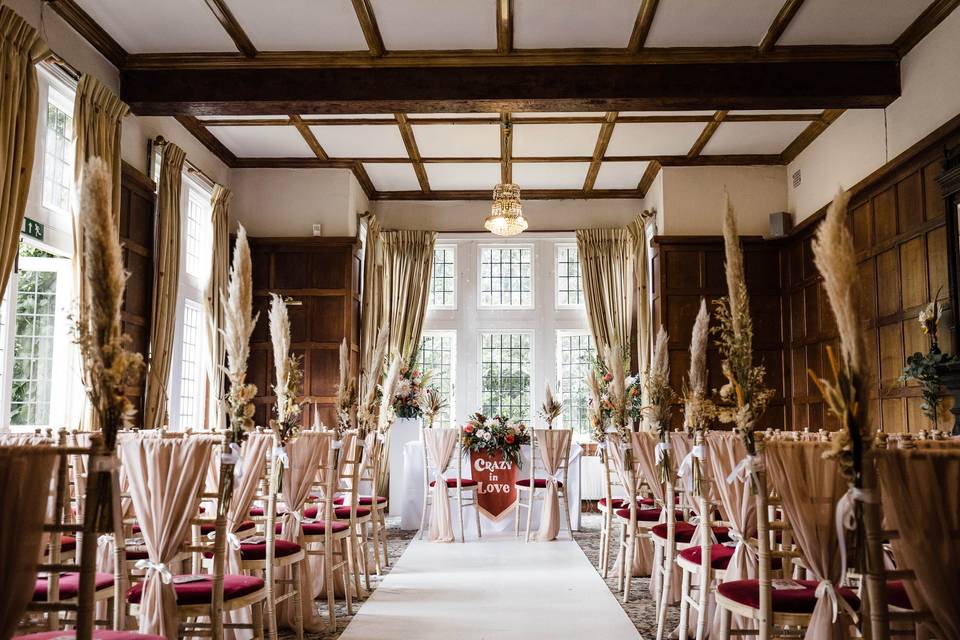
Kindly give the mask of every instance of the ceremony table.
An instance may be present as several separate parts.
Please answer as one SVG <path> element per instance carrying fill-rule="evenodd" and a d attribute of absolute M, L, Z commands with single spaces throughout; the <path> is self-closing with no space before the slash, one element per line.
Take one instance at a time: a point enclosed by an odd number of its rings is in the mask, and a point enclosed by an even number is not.
<path fill-rule="evenodd" d="M 414 531 L 420 527 L 424 491 L 423 444 L 418 440 L 404 444 L 403 473 L 399 480 L 403 498 L 400 503 L 401 529 Z M 573 530 L 579 530 L 580 518 L 580 463 L 583 449 L 574 442 L 571 446 L 568 480 L 568 503 Z M 514 527 L 514 510 L 511 506 L 497 518 L 492 517 L 481 509 L 481 531 L 486 532 L 512 531 Z M 529 478 L 530 446 L 525 444 L 521 449 L 521 466 L 516 472 L 516 479 Z M 545 491 L 537 491 L 537 498 L 532 518 L 532 529 L 539 525 L 540 502 Z M 463 460 L 463 478 L 474 478 L 474 471 L 468 451 Z M 473 507 L 464 507 L 464 519 L 468 524 L 474 520 Z M 455 521 L 458 519 L 456 502 L 451 491 L 451 507 Z M 456 463 L 455 459 L 450 466 L 448 477 L 455 477 Z M 538 477 L 544 477 L 542 465 L 538 465 Z M 521 523 L 521 530 L 526 526 L 524 513 Z M 466 529 L 468 535 L 474 530 L 469 525 Z M 564 536 L 565 532 L 562 528 L 560 536 Z"/>

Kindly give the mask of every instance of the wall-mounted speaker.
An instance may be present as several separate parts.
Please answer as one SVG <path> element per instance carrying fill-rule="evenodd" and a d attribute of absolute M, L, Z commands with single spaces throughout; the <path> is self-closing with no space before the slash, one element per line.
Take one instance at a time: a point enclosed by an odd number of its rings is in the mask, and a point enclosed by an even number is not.
<path fill-rule="evenodd" d="M 787 236 L 792 228 L 792 215 L 787 212 L 778 212 L 769 214 L 769 237 L 774 238 L 779 238 Z"/>

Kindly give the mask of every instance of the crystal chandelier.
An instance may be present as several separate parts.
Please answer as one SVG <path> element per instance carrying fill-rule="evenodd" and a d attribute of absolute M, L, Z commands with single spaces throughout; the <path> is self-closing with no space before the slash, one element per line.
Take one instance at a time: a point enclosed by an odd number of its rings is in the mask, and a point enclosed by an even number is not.
<path fill-rule="evenodd" d="M 491 212 L 484 222 L 484 227 L 491 232 L 500 236 L 512 236 L 520 233 L 527 229 L 528 223 L 523 216 L 520 198 L 520 189 L 516 184 L 506 183 L 500 183 L 494 188 Z"/>

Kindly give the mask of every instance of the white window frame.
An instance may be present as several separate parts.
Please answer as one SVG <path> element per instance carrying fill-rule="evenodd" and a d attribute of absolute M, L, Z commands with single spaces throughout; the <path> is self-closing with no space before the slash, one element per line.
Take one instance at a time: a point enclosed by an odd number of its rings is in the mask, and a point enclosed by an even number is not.
<path fill-rule="evenodd" d="M 563 401 L 563 392 L 561 387 L 561 383 L 563 378 L 561 368 L 563 366 L 561 354 L 562 338 L 566 337 L 583 336 L 587 336 L 592 339 L 592 332 L 588 329 L 558 329 L 556 332 L 556 352 L 555 356 L 556 380 L 554 391 L 557 398 Z M 560 425 L 564 428 L 570 428 L 574 429 L 574 435 L 583 438 L 584 436 L 589 437 L 589 434 L 581 434 L 576 431 L 576 427 L 566 425 L 564 416 L 561 413 Z M 594 343 L 594 350 L 597 348 Z"/>
<path fill-rule="evenodd" d="M 520 311 L 536 309 L 538 262 L 538 257 L 535 244 L 527 242 L 519 242 L 515 243 L 488 243 L 477 245 L 476 268 L 477 305 L 479 309 L 492 309 L 504 311 Z M 530 303 L 517 305 L 507 304 L 482 304 L 481 299 L 482 275 L 482 256 L 485 249 L 527 249 L 531 250 Z"/>
<path fill-rule="evenodd" d="M 556 309 L 585 309 L 584 295 L 582 288 L 582 271 L 580 276 L 581 286 L 581 302 L 573 304 L 560 302 L 560 287 L 559 272 L 554 272 L 554 284 L 553 288 L 555 293 L 554 298 Z M 578 245 L 574 242 L 559 242 L 555 245 L 554 252 L 554 269 L 558 268 L 560 253 L 562 249 L 574 249 L 579 253 Z"/>
<path fill-rule="evenodd" d="M 446 410 L 450 419 L 450 424 L 440 424 L 436 426 L 448 427 L 452 427 L 456 425 L 457 421 L 457 375 L 458 369 L 457 365 L 458 333 L 456 330 L 424 330 L 421 335 L 421 347 L 423 338 L 429 336 L 446 337 L 450 337 L 452 341 L 451 361 L 450 366 L 450 395 L 446 398 L 448 405 Z M 422 364 L 422 365 L 426 371 L 426 364 Z"/>
<path fill-rule="evenodd" d="M 523 419 L 528 423 L 535 419 L 537 406 L 535 385 L 537 365 L 536 333 L 531 329 L 495 328 L 482 330 L 477 335 L 477 366 L 479 401 L 477 409 L 482 411 L 483 395 L 482 383 L 483 377 L 482 344 L 483 336 L 489 334 L 507 334 L 527 336 L 530 342 L 530 369 L 529 374 L 531 387 L 529 393 L 529 397 L 528 415 Z M 508 416 L 504 418 L 519 418 L 519 416 Z"/>
<path fill-rule="evenodd" d="M 449 243 L 437 243 L 434 247 L 434 251 L 441 250 L 451 250 L 453 254 L 453 265 L 454 273 L 453 277 L 452 304 L 435 304 L 431 302 L 429 305 L 430 309 L 453 310 L 457 310 L 458 286 L 458 258 L 457 245 Z M 432 297 L 433 287 L 433 270 L 435 266 L 433 262 L 431 264 L 430 285 L 431 287 L 430 294 Z"/>

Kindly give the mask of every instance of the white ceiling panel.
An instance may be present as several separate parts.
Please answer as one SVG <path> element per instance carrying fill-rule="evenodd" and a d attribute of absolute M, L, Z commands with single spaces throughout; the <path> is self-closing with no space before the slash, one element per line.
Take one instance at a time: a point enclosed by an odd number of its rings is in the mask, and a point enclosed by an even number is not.
<path fill-rule="evenodd" d="M 716 112 L 711 110 L 696 110 L 694 111 L 638 111 L 620 112 L 619 116 L 711 116 Z"/>
<path fill-rule="evenodd" d="M 731 115 L 804 115 L 812 115 L 821 114 L 823 110 L 821 109 L 789 109 L 787 110 L 735 110 L 727 112 Z"/>
<path fill-rule="evenodd" d="M 284 0 L 281 4 L 260 0 L 229 0 L 229 7 L 258 50 L 280 51 L 367 50 L 367 44 L 350 0 Z"/>
<path fill-rule="evenodd" d="M 642 0 L 605 0 L 600 8 L 597 3 L 581 0 L 514 0 L 514 44 L 516 48 L 621 47 L 627 47 Z"/>
<path fill-rule="evenodd" d="M 372 0 L 372 6 L 385 46 L 389 50 L 448 49 L 495 49 L 497 45 L 496 38 L 496 3 L 476 0 Z"/>
<path fill-rule="evenodd" d="M 329 157 L 355 158 L 360 157 L 407 157 L 407 152 L 398 127 L 394 125 L 313 125 L 309 127 Z"/>
<path fill-rule="evenodd" d="M 198 120 L 281 120 L 288 120 L 288 115 L 218 115 L 216 116 L 198 116 Z"/>
<path fill-rule="evenodd" d="M 497 163 L 429 163 L 424 165 L 427 173 L 431 189 L 436 190 L 490 190 L 492 195 L 492 191 L 495 185 L 500 182 L 501 174 L 501 165 Z M 513 165 L 515 170 L 517 165 Z"/>
<path fill-rule="evenodd" d="M 496 124 L 466 124 L 446 125 L 432 124 L 430 125 L 414 125 L 412 128 L 418 149 L 422 157 L 500 157 L 500 126 Z"/>
<path fill-rule="evenodd" d="M 598 123 L 582 124 L 518 124 L 513 127 L 513 157 L 574 156 L 592 156 L 596 145 L 600 129 L 602 125 Z"/>
<path fill-rule="evenodd" d="M 779 154 L 808 126 L 809 122 L 723 122 L 717 129 L 703 150 L 702 155 L 733 154 Z"/>
<path fill-rule="evenodd" d="M 843 44 L 892 44 L 922 12 L 930 4 L 930 0 L 806 0 L 802 5 L 778 41 L 778 45 Z"/>
<path fill-rule="evenodd" d="M 602 162 L 594 185 L 594 189 L 636 189 L 650 162 Z"/>
<path fill-rule="evenodd" d="M 302 115 L 301 117 L 305 120 L 316 120 L 339 119 L 395 119 L 395 116 L 391 113 L 386 114 L 320 114 Z"/>
<path fill-rule="evenodd" d="M 413 165 L 408 163 L 363 163 L 363 166 L 377 191 L 406 191 L 413 190 L 420 191 L 420 186 Z"/>
<path fill-rule="evenodd" d="M 727 0 L 723 2 L 698 0 L 670 0 L 658 4 L 645 46 L 651 47 L 706 46 L 742 46 L 757 45 L 779 12 L 782 3 L 769 0 Z"/>
<path fill-rule="evenodd" d="M 516 112 L 511 115 L 515 119 L 535 118 L 546 117 L 554 118 L 565 117 L 597 117 L 602 118 L 606 116 L 606 112 Z"/>
<path fill-rule="evenodd" d="M 425 119 L 435 119 L 458 118 L 464 119 L 487 118 L 500 118 L 500 113 L 473 113 L 424 113 L 416 114 L 412 113 L 408 114 L 408 118 Z"/>
<path fill-rule="evenodd" d="M 237 51 L 237 48 L 203 0 L 165 0 L 161 2 L 135 2 L 128 0 L 78 0 L 78 4 L 126 50 L 131 53 L 190 52 L 200 51 L 209 52 Z"/>
<path fill-rule="evenodd" d="M 512 167 L 512 175 L 514 183 L 518 184 L 521 190 L 521 196 L 524 189 L 581 189 L 590 163 L 584 162 L 564 163 L 514 163 Z"/>
<path fill-rule="evenodd" d="M 266 158 L 281 157 L 314 157 L 314 154 L 296 128 L 292 126 L 220 126 L 207 128 L 216 137 L 232 152 L 239 157 L 262 157 Z"/>
<path fill-rule="evenodd" d="M 704 128 L 706 123 L 693 122 L 695 123 L 632 123 L 616 124 L 607 151 L 607 156 L 656 155 L 686 155 Z"/>

